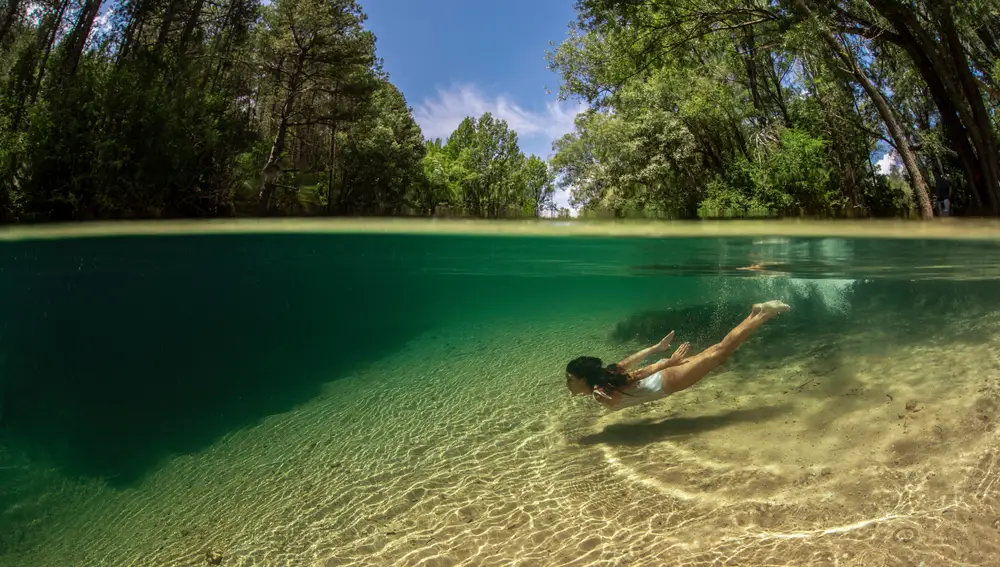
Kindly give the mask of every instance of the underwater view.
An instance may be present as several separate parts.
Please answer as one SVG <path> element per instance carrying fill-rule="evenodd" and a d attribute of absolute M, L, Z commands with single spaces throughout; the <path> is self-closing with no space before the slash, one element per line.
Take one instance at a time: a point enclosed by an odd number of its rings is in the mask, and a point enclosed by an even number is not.
<path fill-rule="evenodd" d="M 642 566 L 987 567 L 1000 555 L 1000 226 L 953 222 L 921 224 L 482 222 L 344 220 L 311 222 L 145 223 L 7 229 L 0 234 L 0 561 L 3 567 L 355 566 Z M 662 399 L 611 412 L 591 395 L 573 396 L 567 384 L 567 363 L 582 355 L 614 363 L 676 333 L 665 358 L 686 342 L 693 357 L 718 343 L 759 304 L 774 299 L 788 304 L 701 381 Z"/>

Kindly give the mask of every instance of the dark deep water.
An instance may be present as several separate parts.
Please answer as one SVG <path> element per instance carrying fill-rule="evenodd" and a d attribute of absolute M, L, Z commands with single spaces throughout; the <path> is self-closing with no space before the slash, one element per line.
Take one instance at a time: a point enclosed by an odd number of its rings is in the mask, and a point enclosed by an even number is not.
<path fill-rule="evenodd" d="M 626 314 L 610 333 L 613 340 L 657 340 L 665 327 L 684 329 L 697 345 L 706 346 L 747 310 L 745 297 L 762 295 L 760 272 L 741 269 L 756 265 L 779 278 L 854 280 L 842 294 L 850 315 L 829 310 L 812 288 L 794 304 L 799 316 L 766 331 L 789 340 L 759 356 L 776 358 L 810 332 L 852 329 L 862 317 L 886 328 L 886 341 L 920 343 L 950 332 L 949 323 L 1000 307 L 1000 246 L 995 242 L 839 239 L 635 239 L 352 234 L 345 235 L 189 235 L 12 241 L 0 243 L 0 357 L 3 441 L 73 476 L 99 477 L 120 488 L 134 485 L 169 455 L 196 452 L 226 434 L 310 400 L 323 382 L 350 374 L 423 332 L 456 319 L 518 317 L 571 317 L 594 308 L 619 307 Z M 730 287 L 739 298 L 718 300 Z"/>

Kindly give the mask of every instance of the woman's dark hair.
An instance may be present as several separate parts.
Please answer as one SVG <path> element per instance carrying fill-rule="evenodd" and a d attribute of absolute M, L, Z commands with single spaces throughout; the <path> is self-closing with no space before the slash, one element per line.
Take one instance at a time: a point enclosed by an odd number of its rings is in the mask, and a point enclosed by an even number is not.
<path fill-rule="evenodd" d="M 569 362 L 566 368 L 566 372 L 584 380 L 590 389 L 597 387 L 602 390 L 615 390 L 620 391 L 628 385 L 628 377 L 624 370 L 616 364 L 611 364 L 605 367 L 600 358 L 585 356 L 581 356 Z"/>

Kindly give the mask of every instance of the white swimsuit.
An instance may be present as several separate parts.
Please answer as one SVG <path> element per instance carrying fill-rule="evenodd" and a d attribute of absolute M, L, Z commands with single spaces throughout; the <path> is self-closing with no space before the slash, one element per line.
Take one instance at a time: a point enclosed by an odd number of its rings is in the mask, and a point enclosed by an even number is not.
<path fill-rule="evenodd" d="M 663 389 L 662 371 L 660 371 L 638 381 L 631 386 L 620 393 L 619 399 L 615 405 L 608 408 L 612 411 L 617 411 L 667 397 L 671 394 Z"/>

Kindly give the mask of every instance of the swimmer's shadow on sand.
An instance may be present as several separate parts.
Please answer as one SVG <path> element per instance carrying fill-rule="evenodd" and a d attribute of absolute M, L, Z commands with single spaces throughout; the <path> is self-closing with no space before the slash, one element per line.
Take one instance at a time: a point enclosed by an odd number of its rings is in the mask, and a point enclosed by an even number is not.
<path fill-rule="evenodd" d="M 602 432 L 582 437 L 578 442 L 582 445 L 593 445 L 638 446 L 674 438 L 680 438 L 750 422 L 754 423 L 771 420 L 787 413 L 791 408 L 790 403 L 781 405 L 729 411 L 716 414 L 691 417 L 673 417 L 662 419 L 648 419 L 636 422 L 607 425 Z"/>

